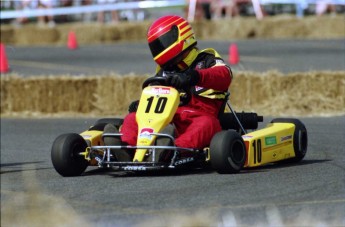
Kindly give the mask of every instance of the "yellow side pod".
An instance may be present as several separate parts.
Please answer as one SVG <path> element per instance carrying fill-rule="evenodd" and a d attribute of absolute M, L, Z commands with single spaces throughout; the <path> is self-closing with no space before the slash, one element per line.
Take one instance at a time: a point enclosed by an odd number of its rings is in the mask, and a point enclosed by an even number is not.
<path fill-rule="evenodd" d="M 103 131 L 93 130 L 89 130 L 91 131 L 85 131 L 79 134 L 85 139 L 85 141 L 89 142 L 91 143 L 87 145 L 90 146 L 97 146 L 104 145 L 102 139 L 102 137 Z"/>
<path fill-rule="evenodd" d="M 247 153 L 246 157 L 247 157 L 244 167 L 252 167 L 261 166 L 268 163 L 276 162 L 281 160 L 295 157 L 295 153 L 293 143 L 294 133 L 295 129 L 295 125 L 291 123 L 270 123 L 264 128 L 260 130 L 252 132 L 242 136 L 246 146 Z"/>

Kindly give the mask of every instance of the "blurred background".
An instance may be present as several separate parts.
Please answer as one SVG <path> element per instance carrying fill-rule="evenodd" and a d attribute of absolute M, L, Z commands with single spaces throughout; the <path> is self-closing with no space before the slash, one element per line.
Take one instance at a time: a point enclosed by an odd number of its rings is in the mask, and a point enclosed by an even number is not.
<path fill-rule="evenodd" d="M 187 18 L 191 21 L 204 19 L 209 20 L 216 20 L 222 18 L 232 18 L 240 16 L 245 17 L 255 17 L 259 19 L 268 16 L 283 14 L 291 14 L 300 17 L 312 15 L 341 14 L 345 13 L 345 4 L 343 0 L 236 0 L 205 0 L 173 1 L 156 1 L 118 0 L 19 0 L 15 1 L 9 0 L 1 0 L 1 24 L 11 24 L 18 27 L 28 23 L 33 23 L 37 22 L 39 27 L 45 25 L 52 27 L 60 23 L 79 22 L 90 23 L 94 22 L 105 23 L 117 23 L 121 21 L 141 21 L 149 19 L 153 19 L 168 13 L 173 13 Z M 46 9 L 45 13 L 42 14 L 42 9 Z"/>

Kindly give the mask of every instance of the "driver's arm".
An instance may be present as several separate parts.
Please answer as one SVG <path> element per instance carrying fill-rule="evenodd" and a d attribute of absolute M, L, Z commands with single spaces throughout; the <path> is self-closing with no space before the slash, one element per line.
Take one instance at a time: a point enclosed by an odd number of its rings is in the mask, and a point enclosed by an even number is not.
<path fill-rule="evenodd" d="M 199 75 L 199 79 L 197 83 L 197 86 L 213 89 L 221 91 L 227 91 L 229 87 L 233 77 L 232 72 L 229 66 L 225 64 L 225 63 L 222 58 L 217 58 L 213 56 L 209 56 L 206 60 L 206 64 L 204 69 L 199 69 L 195 70 L 197 71 Z"/>

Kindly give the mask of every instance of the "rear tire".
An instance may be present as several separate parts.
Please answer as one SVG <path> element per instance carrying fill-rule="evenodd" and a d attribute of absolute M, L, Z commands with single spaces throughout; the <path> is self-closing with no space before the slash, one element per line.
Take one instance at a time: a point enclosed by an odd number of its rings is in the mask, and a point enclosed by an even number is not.
<path fill-rule="evenodd" d="M 212 168 L 216 170 L 219 173 L 223 174 L 234 173 L 238 173 L 243 167 L 245 163 L 246 157 L 246 150 L 244 142 L 242 137 L 234 130 L 228 130 L 226 131 L 222 131 L 217 133 L 212 139 L 210 147 L 210 159 Z"/>
<path fill-rule="evenodd" d="M 290 159 L 284 160 L 284 162 L 289 163 L 293 163 L 301 161 L 305 156 L 307 151 L 308 141 L 308 139 L 307 130 L 305 126 L 299 119 L 287 118 L 278 118 L 272 120 L 271 123 L 291 123 L 295 125 L 295 131 L 293 137 L 293 144 L 295 155 L 295 157 Z"/>
<path fill-rule="evenodd" d="M 109 123 L 112 124 L 117 127 L 117 128 L 123 124 L 124 119 L 122 118 L 102 118 L 98 120 L 97 120 L 95 124 L 96 125 L 100 124 L 104 124 L 105 125 Z"/>
<path fill-rule="evenodd" d="M 120 127 L 123 123 L 124 119 L 120 118 L 103 118 L 98 120 L 97 120 L 94 125 L 89 128 L 89 131 L 93 130 L 102 131 L 104 130 L 104 128 L 107 124 L 111 124 L 113 125 L 119 130 Z"/>
<path fill-rule="evenodd" d="M 82 156 L 79 155 L 80 152 L 84 152 L 87 146 L 85 140 L 78 134 L 72 133 L 64 134 L 59 136 L 54 142 L 52 147 L 51 154 L 52 163 L 56 171 L 61 175 L 65 177 L 74 176 L 78 176 L 82 174 L 85 170 L 89 164 L 87 160 Z"/>

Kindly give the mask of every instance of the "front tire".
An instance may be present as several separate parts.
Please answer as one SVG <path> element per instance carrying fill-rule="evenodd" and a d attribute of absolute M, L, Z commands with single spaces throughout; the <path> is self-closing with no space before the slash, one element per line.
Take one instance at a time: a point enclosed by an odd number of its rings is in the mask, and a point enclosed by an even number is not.
<path fill-rule="evenodd" d="M 61 175 L 65 177 L 74 176 L 79 176 L 84 172 L 88 165 L 88 161 L 84 157 L 79 155 L 79 153 L 84 152 L 87 146 L 85 140 L 78 134 L 72 133 L 64 134 L 59 136 L 54 142 L 51 151 L 51 155 L 52 163 L 56 171 Z"/>
<path fill-rule="evenodd" d="M 295 157 L 290 159 L 284 160 L 284 162 L 291 163 L 295 163 L 300 161 L 305 157 L 307 150 L 308 143 L 308 139 L 307 130 L 305 126 L 299 119 L 287 118 L 278 118 L 272 120 L 271 123 L 291 123 L 295 125 L 295 129 L 293 137 L 293 144 L 295 155 Z"/>
<path fill-rule="evenodd" d="M 234 130 L 229 130 L 223 131 L 217 133 L 212 139 L 210 147 L 210 154 L 211 166 L 219 173 L 224 174 L 233 173 L 238 173 L 243 167 L 245 163 L 246 157 L 246 150 L 244 142 L 242 137 Z"/>

